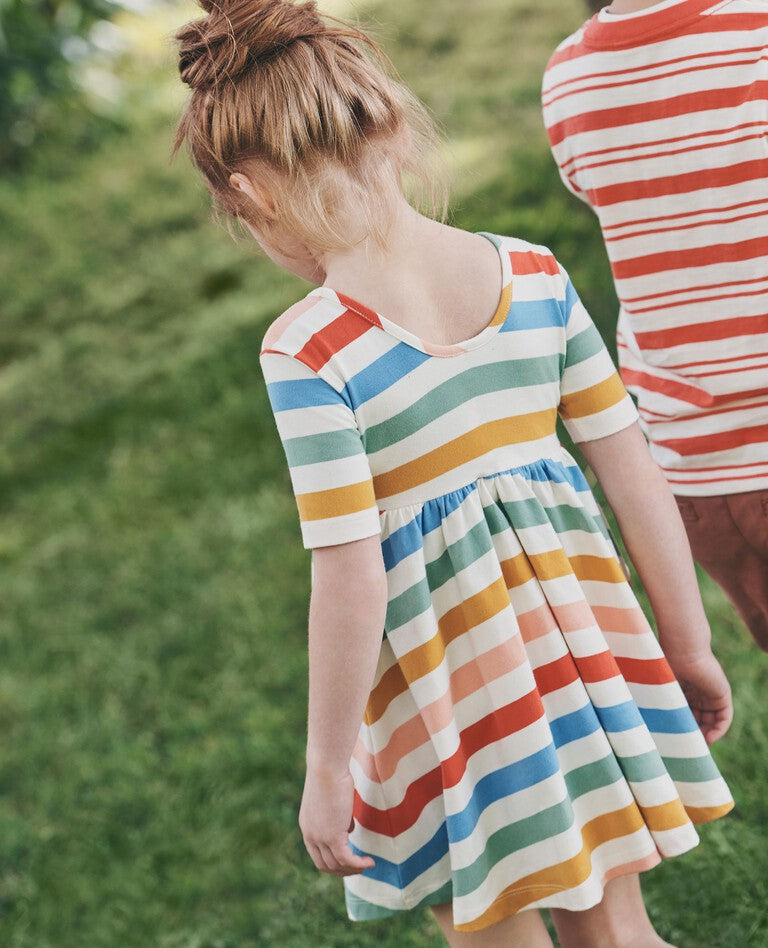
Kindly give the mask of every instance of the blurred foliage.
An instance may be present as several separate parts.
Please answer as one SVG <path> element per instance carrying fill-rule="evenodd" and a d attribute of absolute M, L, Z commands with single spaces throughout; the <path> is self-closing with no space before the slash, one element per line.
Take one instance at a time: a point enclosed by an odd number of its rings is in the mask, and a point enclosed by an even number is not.
<path fill-rule="evenodd" d="M 118 8 L 117 0 L 0 0 L 0 154 L 0 168 L 16 167 L 44 133 L 67 129 L 71 145 L 74 132 L 79 132 L 80 137 L 88 135 L 92 114 L 77 84 L 75 75 L 78 65 L 92 50 L 89 38 L 93 25 L 112 16 Z"/>

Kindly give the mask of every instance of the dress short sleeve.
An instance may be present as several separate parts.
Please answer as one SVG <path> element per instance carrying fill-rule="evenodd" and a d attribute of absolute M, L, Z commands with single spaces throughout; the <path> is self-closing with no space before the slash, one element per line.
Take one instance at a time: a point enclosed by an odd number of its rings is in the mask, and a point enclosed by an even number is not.
<path fill-rule="evenodd" d="M 620 431 L 638 420 L 638 413 L 620 378 L 612 360 L 598 331 L 578 296 L 566 273 L 561 270 L 565 286 L 566 349 L 561 372 L 559 413 L 570 436 L 577 443 L 601 438 Z"/>
<path fill-rule="evenodd" d="M 380 534 L 379 516 L 369 465 L 354 413 L 341 392 L 296 358 L 276 351 L 263 350 L 260 359 L 270 401 L 287 459 L 301 524 L 303 544 L 308 549 L 345 543 Z"/>

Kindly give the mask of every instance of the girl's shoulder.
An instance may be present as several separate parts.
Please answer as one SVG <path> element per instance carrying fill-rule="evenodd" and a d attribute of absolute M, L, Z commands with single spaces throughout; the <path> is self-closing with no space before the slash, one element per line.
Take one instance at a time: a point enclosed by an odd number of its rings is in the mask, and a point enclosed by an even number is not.
<path fill-rule="evenodd" d="M 295 357 L 313 336 L 327 328 L 343 312 L 344 308 L 333 294 L 325 292 L 321 286 L 312 290 L 304 297 L 289 307 L 270 324 L 263 337 L 261 345 L 261 352 L 276 352 Z"/>
<path fill-rule="evenodd" d="M 524 275 L 544 275 L 559 276 L 562 272 L 562 268 L 551 250 L 545 246 L 532 243 L 519 237 L 490 234 L 484 234 L 491 239 L 503 250 L 510 254 L 513 274 Z"/>
<path fill-rule="evenodd" d="M 554 300 L 561 304 L 568 294 L 569 280 L 567 273 L 550 249 L 543 245 L 538 245 L 517 237 L 486 234 L 490 239 L 494 240 L 502 253 L 508 254 L 513 291 L 513 299 L 535 301 Z"/>

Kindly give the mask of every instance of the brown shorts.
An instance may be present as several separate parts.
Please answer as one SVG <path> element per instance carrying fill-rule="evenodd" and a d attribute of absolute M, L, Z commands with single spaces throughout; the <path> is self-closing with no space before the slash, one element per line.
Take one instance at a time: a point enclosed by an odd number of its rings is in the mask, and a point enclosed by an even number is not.
<path fill-rule="evenodd" d="M 675 497 L 686 529 L 694 558 L 723 589 L 732 601 L 758 645 L 768 651 L 768 489 L 737 494 L 701 497 Z"/>

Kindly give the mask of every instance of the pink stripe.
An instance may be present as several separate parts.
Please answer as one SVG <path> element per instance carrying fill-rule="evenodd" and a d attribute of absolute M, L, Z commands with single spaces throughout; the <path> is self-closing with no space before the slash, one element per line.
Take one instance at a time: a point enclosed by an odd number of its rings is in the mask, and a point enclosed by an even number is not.
<path fill-rule="evenodd" d="M 553 606 L 552 608 L 559 627 L 564 633 L 576 632 L 595 625 L 595 618 L 594 611 L 585 601 L 563 605 Z"/>
<path fill-rule="evenodd" d="M 262 344 L 262 348 L 271 348 L 272 345 L 295 320 L 317 304 L 318 299 L 309 297 L 299 301 L 282 314 L 269 328 L 266 333 Z"/>
<path fill-rule="evenodd" d="M 521 636 L 513 637 L 458 668 L 450 677 L 447 691 L 417 714 L 394 730 L 386 747 L 374 755 L 370 754 L 362 744 L 358 741 L 353 756 L 372 782 L 384 782 L 394 774 L 400 760 L 415 749 L 428 742 L 430 733 L 438 733 L 454 721 L 456 703 L 480 690 L 487 684 L 513 671 L 528 660 Z"/>
<path fill-rule="evenodd" d="M 624 608 L 605 606 L 593 606 L 592 611 L 598 624 L 603 631 L 633 634 L 641 634 L 651 632 L 647 619 L 639 607 Z"/>
<path fill-rule="evenodd" d="M 640 872 L 648 870 L 658 865 L 661 861 L 661 856 L 657 851 L 641 859 L 626 863 L 608 870 L 603 877 L 603 886 L 612 879 L 621 875 L 636 874 Z"/>

